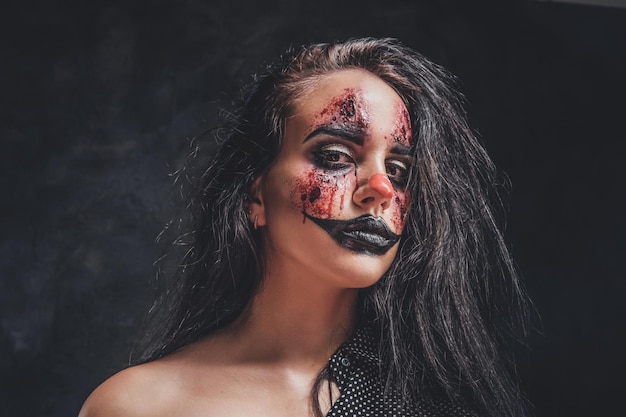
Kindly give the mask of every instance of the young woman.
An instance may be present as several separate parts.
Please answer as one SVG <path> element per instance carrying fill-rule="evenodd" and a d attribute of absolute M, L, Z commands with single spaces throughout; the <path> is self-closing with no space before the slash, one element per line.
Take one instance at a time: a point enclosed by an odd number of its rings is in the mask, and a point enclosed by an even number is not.
<path fill-rule="evenodd" d="M 468 127 L 458 96 L 450 86 L 451 75 L 395 40 L 367 38 L 331 44 L 313 44 L 285 55 L 255 78 L 208 169 L 203 172 L 190 203 L 192 222 L 189 246 L 172 289 L 163 298 L 145 349 L 135 365 L 110 378 L 88 398 L 80 417 L 139 416 L 522 416 L 526 410 L 511 373 L 510 344 L 524 318 L 525 300 L 498 225 L 495 168 Z"/>

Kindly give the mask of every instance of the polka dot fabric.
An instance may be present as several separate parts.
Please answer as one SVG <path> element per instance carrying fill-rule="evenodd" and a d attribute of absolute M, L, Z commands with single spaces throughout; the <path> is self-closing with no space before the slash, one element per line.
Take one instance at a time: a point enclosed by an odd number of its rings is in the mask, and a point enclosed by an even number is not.
<path fill-rule="evenodd" d="M 326 416 L 331 417 L 396 417 L 406 416 L 429 417 L 476 417 L 475 414 L 459 406 L 443 402 L 420 402 L 416 404 L 402 404 L 401 398 L 397 394 L 391 393 L 384 396 L 375 341 L 370 329 L 359 329 L 350 340 L 343 345 L 330 359 L 329 366 L 341 395 L 335 402 Z"/>

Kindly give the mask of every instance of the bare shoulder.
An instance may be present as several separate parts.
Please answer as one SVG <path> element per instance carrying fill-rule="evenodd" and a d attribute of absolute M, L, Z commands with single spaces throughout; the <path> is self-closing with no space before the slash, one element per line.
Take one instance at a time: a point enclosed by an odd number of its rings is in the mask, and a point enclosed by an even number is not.
<path fill-rule="evenodd" d="M 240 353 L 239 345 L 224 343 L 217 336 L 192 343 L 171 354 L 151 362 L 126 369 L 113 376 L 100 385 L 88 398 L 82 408 L 79 417 L 186 417 L 271 415 L 276 416 L 277 403 L 284 402 L 285 379 L 271 367 L 256 364 Z M 304 397 L 308 396 L 311 389 L 307 388 Z M 308 401 L 300 401 L 308 407 Z"/>
<path fill-rule="evenodd" d="M 78 417 L 136 417 L 151 416 L 155 417 L 170 415 L 173 406 L 181 401 L 181 392 L 176 377 L 168 378 L 168 366 L 157 361 L 126 369 L 114 375 L 95 389 L 85 402 Z"/>

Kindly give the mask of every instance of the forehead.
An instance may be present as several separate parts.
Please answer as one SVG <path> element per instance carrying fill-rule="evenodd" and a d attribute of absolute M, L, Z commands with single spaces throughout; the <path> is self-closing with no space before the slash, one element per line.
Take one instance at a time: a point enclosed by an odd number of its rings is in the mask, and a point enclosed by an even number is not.
<path fill-rule="evenodd" d="M 367 136 L 379 134 L 385 137 L 390 137 L 408 147 L 411 141 L 411 125 L 408 112 L 402 100 L 392 87 L 376 76 L 364 70 L 358 69 L 350 69 L 329 73 L 307 87 L 293 104 L 291 115 L 287 120 L 286 129 L 292 133 L 309 131 L 317 127 L 325 125 L 341 125 L 347 128 L 357 130 L 363 135 Z"/>
<path fill-rule="evenodd" d="M 312 83 L 294 100 L 293 115 L 304 114 L 318 110 L 322 110 L 332 102 L 351 96 L 357 105 L 376 105 L 387 106 L 391 104 L 404 106 L 402 100 L 392 87 L 378 77 L 363 69 L 347 69 L 333 72 L 323 76 Z"/>

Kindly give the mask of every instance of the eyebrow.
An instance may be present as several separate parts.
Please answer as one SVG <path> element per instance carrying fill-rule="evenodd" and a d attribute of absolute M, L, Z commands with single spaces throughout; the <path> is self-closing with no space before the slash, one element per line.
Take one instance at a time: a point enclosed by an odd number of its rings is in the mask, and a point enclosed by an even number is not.
<path fill-rule="evenodd" d="M 411 153 L 410 148 L 403 145 L 399 143 L 396 143 L 391 147 L 390 152 L 392 153 L 402 155 L 410 155 Z"/>
<path fill-rule="evenodd" d="M 326 135 L 338 137 L 349 141 L 361 146 L 363 145 L 365 132 L 364 129 L 358 128 L 351 128 L 343 126 L 339 127 L 331 125 L 323 125 L 318 127 L 305 137 L 303 143 L 307 142 L 310 139 L 319 135 Z M 390 150 L 391 153 L 404 156 L 411 154 L 410 148 L 405 146 L 400 143 L 395 143 Z"/>
<path fill-rule="evenodd" d="M 323 135 L 323 134 L 331 136 L 339 137 L 354 143 L 360 146 L 362 146 L 364 142 L 364 130 L 356 127 L 352 128 L 345 126 L 338 127 L 338 126 L 327 125 L 323 125 L 318 127 L 305 137 L 303 143 L 316 136 Z"/>

